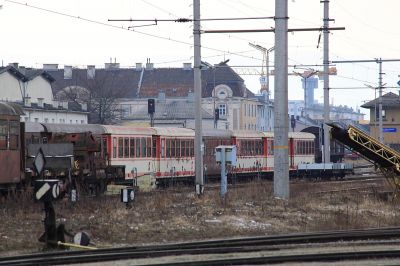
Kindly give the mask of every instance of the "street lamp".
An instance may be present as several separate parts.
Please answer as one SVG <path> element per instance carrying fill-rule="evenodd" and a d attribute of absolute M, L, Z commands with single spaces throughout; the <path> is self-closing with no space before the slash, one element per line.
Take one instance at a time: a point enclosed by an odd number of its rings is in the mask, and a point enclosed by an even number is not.
<path fill-rule="evenodd" d="M 307 95 L 308 97 L 307 90 L 307 79 L 313 76 L 319 72 L 319 71 L 312 69 L 308 69 L 310 70 L 305 71 L 302 73 L 297 72 L 293 71 L 293 73 L 303 78 L 304 82 L 304 117 L 307 117 L 307 107 L 309 104 L 307 101 Z"/>
<path fill-rule="evenodd" d="M 274 51 L 275 47 L 274 46 L 266 50 L 266 71 L 267 81 L 267 85 L 268 101 L 269 101 L 270 88 L 269 84 L 270 82 L 270 80 L 269 76 L 270 78 L 269 63 L 269 53 L 273 51 Z"/>

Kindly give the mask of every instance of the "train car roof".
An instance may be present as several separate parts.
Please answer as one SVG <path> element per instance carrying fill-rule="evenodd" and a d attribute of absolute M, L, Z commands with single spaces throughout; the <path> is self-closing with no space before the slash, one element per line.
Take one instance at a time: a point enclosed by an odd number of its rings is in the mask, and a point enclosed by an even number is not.
<path fill-rule="evenodd" d="M 242 138 L 260 138 L 264 137 L 264 136 L 263 132 L 253 131 L 233 131 L 232 134 L 233 137 Z"/>
<path fill-rule="evenodd" d="M 311 133 L 303 132 L 289 132 L 289 138 L 293 138 L 310 139 L 315 139 L 315 135 Z"/>
<path fill-rule="evenodd" d="M 273 132 L 269 132 L 266 131 L 262 132 L 262 133 L 264 137 L 273 138 L 274 137 L 274 133 Z"/>
<path fill-rule="evenodd" d="M 52 133 L 77 133 L 90 132 L 94 134 L 101 134 L 105 133 L 105 131 L 102 125 L 94 124 L 60 124 L 44 123 L 42 124 L 47 132 Z"/>
<path fill-rule="evenodd" d="M 121 135 L 147 135 L 151 136 L 155 134 L 156 132 L 153 128 L 147 127 L 139 127 L 127 126 L 107 125 L 102 125 L 105 131 L 104 133 L 108 134 Z"/>
<path fill-rule="evenodd" d="M 38 133 L 45 132 L 45 129 L 41 123 L 33 122 L 25 122 L 25 132 L 30 133 Z"/>
<path fill-rule="evenodd" d="M 223 137 L 228 138 L 232 137 L 232 132 L 231 130 L 213 129 L 203 129 L 203 137 Z"/>
<path fill-rule="evenodd" d="M 19 116 L 23 114 L 24 114 L 23 110 L 21 106 L 15 103 L 4 102 L 0 102 L 0 115 L 10 115 Z"/>
<path fill-rule="evenodd" d="M 180 137 L 193 137 L 195 136 L 195 132 L 193 129 L 183 128 L 162 127 L 161 127 L 157 127 L 153 129 L 156 131 L 156 135 L 164 136 L 168 136 L 175 137 L 173 136 Z"/>

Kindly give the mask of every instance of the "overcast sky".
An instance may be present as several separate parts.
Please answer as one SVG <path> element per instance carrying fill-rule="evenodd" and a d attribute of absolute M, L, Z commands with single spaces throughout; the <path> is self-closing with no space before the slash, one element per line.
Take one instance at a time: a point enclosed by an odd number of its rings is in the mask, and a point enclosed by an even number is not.
<path fill-rule="evenodd" d="M 153 22 L 109 22 L 108 19 L 171 19 L 192 17 L 192 0 L 115 0 L 111 1 L 95 0 L 18 0 L 14 1 L 0 0 L 2 6 L 0 10 L 1 58 L 4 66 L 14 61 L 28 67 L 40 67 L 45 63 L 55 63 L 80 67 L 88 65 L 104 66 L 105 62 L 116 59 L 123 67 L 132 67 L 138 62 L 145 63 L 148 57 L 157 67 L 174 67 L 181 66 L 183 62 L 193 62 L 193 52 L 192 23 L 159 22 L 157 25 L 127 29 L 132 26 L 139 26 Z M 375 59 L 400 59 L 400 34 L 398 16 L 400 1 L 396 0 L 331 0 L 330 5 L 330 18 L 335 19 L 331 26 L 346 27 L 346 31 L 333 31 L 330 36 L 330 60 Z M 274 46 L 274 33 L 252 33 L 250 34 L 202 34 L 202 60 L 215 64 L 230 58 L 229 64 L 235 66 L 254 66 L 260 70 L 262 56 L 260 52 L 249 46 L 249 41 L 268 48 Z M 224 18 L 274 16 L 274 0 L 201 0 L 201 18 Z M 376 88 L 378 84 L 378 64 L 374 63 L 337 64 L 338 75 L 330 78 L 330 87 L 335 88 L 365 87 L 365 83 Z M 319 32 L 298 32 L 289 36 L 289 64 L 321 65 L 322 61 L 322 39 L 317 49 Z M 318 27 L 322 26 L 323 6 L 319 0 L 289 0 L 289 28 L 310 27 Z M 374 89 L 331 89 L 331 101 L 336 105 L 347 105 L 355 108 L 374 98 Z M 257 29 L 274 27 L 274 20 L 243 20 L 241 21 L 202 21 L 202 29 Z M 397 87 L 400 71 L 400 63 L 383 63 L 383 81 L 389 87 Z M 289 99 L 302 99 L 303 95 L 299 76 L 289 76 Z M 243 76 L 248 88 L 256 94 L 260 87 L 257 76 Z M 322 80 L 319 89 L 315 90 L 316 100 L 323 102 Z M 387 88 L 385 92 L 398 92 L 397 88 Z M 272 53 L 270 65 L 273 65 L 274 57 Z M 323 67 L 314 66 L 317 71 Z"/>

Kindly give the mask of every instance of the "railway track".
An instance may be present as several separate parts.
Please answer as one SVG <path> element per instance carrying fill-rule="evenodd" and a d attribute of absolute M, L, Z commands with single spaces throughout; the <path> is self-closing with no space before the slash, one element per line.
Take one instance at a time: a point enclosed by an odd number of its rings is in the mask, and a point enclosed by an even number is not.
<path fill-rule="evenodd" d="M 98 262 L 107 262 L 119 260 L 126 260 L 148 258 L 156 258 L 166 256 L 201 255 L 202 254 L 244 254 L 239 258 L 235 257 L 221 258 L 217 259 L 211 258 L 197 262 L 191 261 L 190 265 L 200 265 L 253 264 L 279 262 L 302 261 L 331 261 L 347 259 L 367 259 L 365 258 L 395 257 L 400 258 L 400 250 L 373 250 L 366 252 L 362 251 L 352 252 L 330 252 L 315 254 L 284 255 L 270 256 L 256 256 L 253 252 L 269 251 L 273 251 L 285 249 L 284 245 L 296 245 L 318 243 L 327 243 L 341 241 L 371 240 L 400 238 L 400 227 L 394 228 L 324 232 L 300 234 L 294 234 L 260 237 L 253 237 L 230 239 L 213 240 L 194 242 L 159 245 L 139 246 L 114 248 L 80 251 L 71 251 L 53 252 L 0 258 L 0 265 L 53 265 Z M 188 262 L 181 263 L 174 261 L 173 263 L 169 262 L 159 265 L 183 265 Z"/>

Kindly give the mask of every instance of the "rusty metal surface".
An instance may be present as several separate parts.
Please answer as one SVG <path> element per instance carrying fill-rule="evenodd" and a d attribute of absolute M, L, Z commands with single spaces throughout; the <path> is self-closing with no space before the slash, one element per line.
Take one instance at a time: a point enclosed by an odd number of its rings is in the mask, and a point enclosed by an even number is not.
<path fill-rule="evenodd" d="M 0 169 L 0 184 L 13 183 L 19 182 L 20 180 L 20 155 L 19 150 L 0 150 L 0 160 L 1 164 Z"/>

